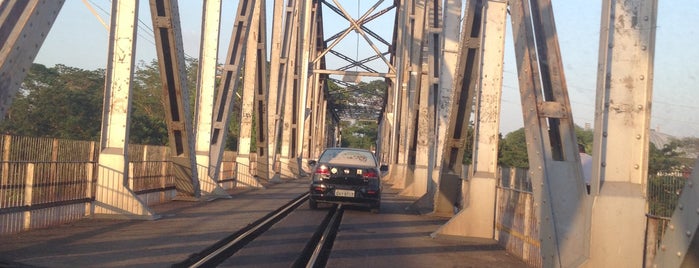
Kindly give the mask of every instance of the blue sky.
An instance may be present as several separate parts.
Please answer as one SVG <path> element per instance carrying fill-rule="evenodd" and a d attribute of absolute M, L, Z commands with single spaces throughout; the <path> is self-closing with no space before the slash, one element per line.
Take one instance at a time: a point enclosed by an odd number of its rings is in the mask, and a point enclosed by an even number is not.
<path fill-rule="evenodd" d="M 651 127 L 661 132 L 681 137 L 690 136 L 699 137 L 699 91 L 697 84 L 699 77 L 699 49 L 695 48 L 699 40 L 696 27 L 699 23 L 699 6 L 691 0 L 675 0 L 671 1 L 659 1 L 658 22 L 654 74 L 654 86 Z M 594 126 L 594 111 L 601 0 L 553 0 L 554 10 L 568 88 L 575 123 L 583 127 L 587 123 Z M 107 59 L 107 30 L 80 0 L 67 0 L 63 7 L 35 62 L 51 66 L 59 64 L 91 70 L 105 67 Z M 511 37 L 508 32 L 506 44 L 505 68 L 502 101 L 501 133 L 506 133 L 523 127 Z M 185 53 L 191 57 L 198 57 L 202 2 L 189 0 L 180 2 L 180 12 Z M 155 58 L 155 52 L 148 2 L 141 0 L 139 14 L 140 22 L 136 59 L 148 62 Z M 224 60 L 238 1 L 224 0 L 221 32 L 220 61 Z M 347 56 L 359 59 L 372 55 L 370 49 L 359 35 L 351 33 L 337 48 L 345 50 Z M 376 1 L 339 0 L 344 8 L 355 18 Z M 392 15 L 385 15 L 381 18 L 368 26 L 390 41 L 390 28 L 381 25 L 393 25 Z M 347 26 L 347 22 L 326 11 L 326 35 L 331 35 Z M 108 14 L 111 8 L 110 0 L 88 0 L 105 22 L 109 23 Z M 268 0 L 267 13 L 272 16 L 273 1 Z"/>

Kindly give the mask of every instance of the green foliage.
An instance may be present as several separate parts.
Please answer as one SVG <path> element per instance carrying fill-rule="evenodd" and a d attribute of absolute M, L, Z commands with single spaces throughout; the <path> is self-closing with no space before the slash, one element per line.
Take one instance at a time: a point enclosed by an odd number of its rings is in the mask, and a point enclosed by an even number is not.
<path fill-rule="evenodd" d="M 375 149 L 376 142 L 378 139 L 378 126 L 376 121 L 359 121 L 353 124 L 348 121 L 341 121 L 342 131 L 342 141 L 341 146 L 346 147 L 368 149 Z"/>
<path fill-rule="evenodd" d="M 508 133 L 505 137 L 501 142 L 500 151 L 500 156 L 498 162 L 499 165 L 510 167 L 527 168 L 529 167 L 526 143 L 524 128 L 517 129 L 519 130 Z"/>
<path fill-rule="evenodd" d="M 4 120 L 0 124 L 0 132 L 23 136 L 46 137 L 83 140 L 98 140 L 100 135 L 104 81 L 104 70 L 89 71 L 60 65 L 51 68 L 38 64 L 33 64 Z"/>
<path fill-rule="evenodd" d="M 590 130 L 586 130 L 576 125 L 575 127 L 575 131 L 577 139 L 577 144 L 582 144 L 585 148 L 585 152 L 589 154 L 592 154 L 592 147 L 593 143 L 594 133 L 590 128 Z"/>
<path fill-rule="evenodd" d="M 469 122 L 469 125 L 467 129 L 465 144 L 463 160 L 463 163 L 468 165 L 472 164 L 473 148 L 473 137 L 474 133 L 473 122 Z M 500 135 L 499 140 L 502 141 L 502 137 Z"/>
<path fill-rule="evenodd" d="M 499 164 L 510 167 L 527 168 L 529 167 L 525 134 L 524 128 L 521 128 L 506 135 L 506 136 L 501 142 L 499 154 Z M 577 139 L 577 143 L 583 144 L 586 148 L 586 152 L 591 153 L 593 141 L 593 130 L 586 130 L 578 126 L 575 126 L 575 130 Z"/>
<path fill-rule="evenodd" d="M 678 171 L 682 167 L 681 156 L 684 154 L 678 150 L 681 143 L 676 140 L 674 140 L 669 143 L 663 146 L 663 148 L 658 148 L 652 143 L 650 143 L 649 148 L 648 173 L 650 175 L 657 175 L 663 173 L 670 173 Z"/>

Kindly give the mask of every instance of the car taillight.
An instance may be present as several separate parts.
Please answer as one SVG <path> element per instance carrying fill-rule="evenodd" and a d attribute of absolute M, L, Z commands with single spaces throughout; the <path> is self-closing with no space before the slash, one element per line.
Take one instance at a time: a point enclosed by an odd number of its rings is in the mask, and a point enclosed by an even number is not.
<path fill-rule="evenodd" d="M 370 179 L 368 178 L 374 179 L 378 178 L 378 176 L 377 171 L 369 169 L 371 170 L 365 170 L 363 173 L 363 177 L 366 179 Z"/>
<path fill-rule="evenodd" d="M 321 166 L 317 167 L 315 173 L 318 175 L 326 175 L 326 176 L 330 175 L 330 172 L 327 166 L 323 165 L 319 165 Z"/>

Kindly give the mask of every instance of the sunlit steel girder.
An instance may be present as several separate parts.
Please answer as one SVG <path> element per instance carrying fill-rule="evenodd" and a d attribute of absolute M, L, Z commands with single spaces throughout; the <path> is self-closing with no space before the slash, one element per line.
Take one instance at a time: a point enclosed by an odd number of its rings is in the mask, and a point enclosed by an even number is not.
<path fill-rule="evenodd" d="M 239 84 L 239 76 L 242 66 L 245 47 L 249 33 L 252 15 L 256 0 L 241 0 L 238 4 L 238 9 L 236 14 L 236 18 L 230 40 L 227 56 L 222 68 L 221 80 L 214 104 L 211 135 L 209 173 L 214 180 L 218 180 L 218 168 L 220 165 L 224 149 L 230 121 L 230 116 L 233 111 L 233 103 Z"/>
<path fill-rule="evenodd" d="M 248 34 L 248 38 L 242 41 L 246 43 L 245 47 L 243 85 L 239 118 L 240 126 L 240 132 L 238 138 L 238 149 L 236 159 L 238 176 L 236 181 L 250 187 L 264 187 L 259 180 L 261 179 L 268 180 L 268 174 L 266 146 L 267 128 L 265 95 L 267 90 L 266 73 L 266 38 L 265 15 L 266 5 L 265 1 L 256 1 L 252 11 Z M 253 163 L 250 152 L 254 146 L 257 151 L 257 161 Z M 256 133 L 256 143 L 253 144 L 252 133 Z"/>
<path fill-rule="evenodd" d="M 231 197 L 218 183 L 212 179 L 208 170 L 209 164 L 212 118 L 216 79 L 221 12 L 221 0 L 208 0 L 203 3 L 202 25 L 196 97 L 196 104 L 194 114 L 194 120 L 195 150 L 200 187 L 202 194 L 226 197 Z"/>
<path fill-rule="evenodd" d="M 21 84 L 26 76 L 42 44 L 53 24 L 64 2 L 63 0 L 50 1 L 28 0 L 8 0 L 0 2 L 0 39 L 0 121 L 4 120 L 5 114 L 9 108 L 16 92 L 20 89 Z"/>
<path fill-rule="evenodd" d="M 594 199 L 594 205 L 592 215 L 589 267 L 643 266 L 647 197 L 646 189 L 648 173 L 651 109 L 653 82 L 653 67 L 657 13 L 657 0 L 631 0 L 627 1 L 605 0 L 602 5 L 597 83 L 595 110 L 594 140 L 592 153 L 593 165 L 590 192 Z M 678 267 L 668 263 L 662 263 L 657 267 Z M 676 258 L 680 252 L 664 252 Z M 612 257 L 607 253 L 612 251 L 617 252 L 618 257 Z"/>
<path fill-rule="evenodd" d="M 569 101 L 550 1 L 542 0 L 510 2 L 516 59 L 518 68 L 519 82 L 531 177 L 533 185 L 535 212 L 539 220 L 541 259 L 545 267 L 574 267 L 584 262 L 589 248 L 589 225 L 590 215 L 585 187 L 580 168 L 579 157 Z"/>
<path fill-rule="evenodd" d="M 150 7 L 156 45 L 162 87 L 164 108 L 168 131 L 170 152 L 175 174 L 175 185 L 178 193 L 177 198 L 183 199 L 200 198 L 200 193 L 199 181 L 197 173 L 193 131 L 189 98 L 187 87 L 185 61 L 182 40 L 178 6 L 176 1 L 166 0 L 150 0 Z"/>
<path fill-rule="evenodd" d="M 456 67 L 453 74 L 444 74 L 454 76 L 451 88 L 447 89 L 442 84 L 442 96 L 439 107 L 447 106 L 451 109 L 441 111 L 447 114 L 439 114 L 440 118 L 445 116 L 449 118 L 444 134 L 440 134 L 439 143 L 437 149 L 441 151 L 440 174 L 433 212 L 440 215 L 449 215 L 453 214 L 455 204 L 468 205 L 457 199 L 461 186 L 464 153 L 472 154 L 474 152 L 465 152 L 468 136 L 469 121 L 473 107 L 474 92 L 478 81 L 481 44 L 480 40 L 481 32 L 481 21 L 483 9 L 483 1 L 468 1 L 466 7 L 464 18 L 461 25 L 461 32 L 458 44 Z M 446 7 L 445 13 L 453 13 L 457 10 L 460 15 L 460 1 L 455 1 Z M 438 233 L 453 234 L 467 231 L 461 226 L 456 230 L 438 230 Z M 446 24 L 453 21 L 445 19 Z M 453 26 L 445 25 L 445 29 Z M 451 5 L 458 5 L 458 9 L 455 7 Z M 445 60 L 449 59 L 445 55 Z"/>
<path fill-rule="evenodd" d="M 108 57 L 105 86 L 99 156 L 99 169 L 95 197 L 94 214 L 117 215 L 121 217 L 155 219 L 156 217 L 128 186 L 128 129 L 130 122 L 132 83 L 135 55 L 134 51 L 135 43 L 138 1 L 113 1 L 110 27 Z M 112 198 L 118 195 L 122 198 Z"/>

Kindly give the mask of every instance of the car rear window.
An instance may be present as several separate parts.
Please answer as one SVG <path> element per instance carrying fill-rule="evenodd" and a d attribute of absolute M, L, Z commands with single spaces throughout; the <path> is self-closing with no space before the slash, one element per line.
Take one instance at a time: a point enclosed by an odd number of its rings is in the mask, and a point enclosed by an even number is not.
<path fill-rule="evenodd" d="M 367 151 L 345 150 L 338 150 L 333 149 L 325 151 L 322 155 L 319 160 L 319 162 L 323 162 L 331 164 L 351 165 L 364 166 L 376 166 L 376 162 L 372 153 Z"/>

